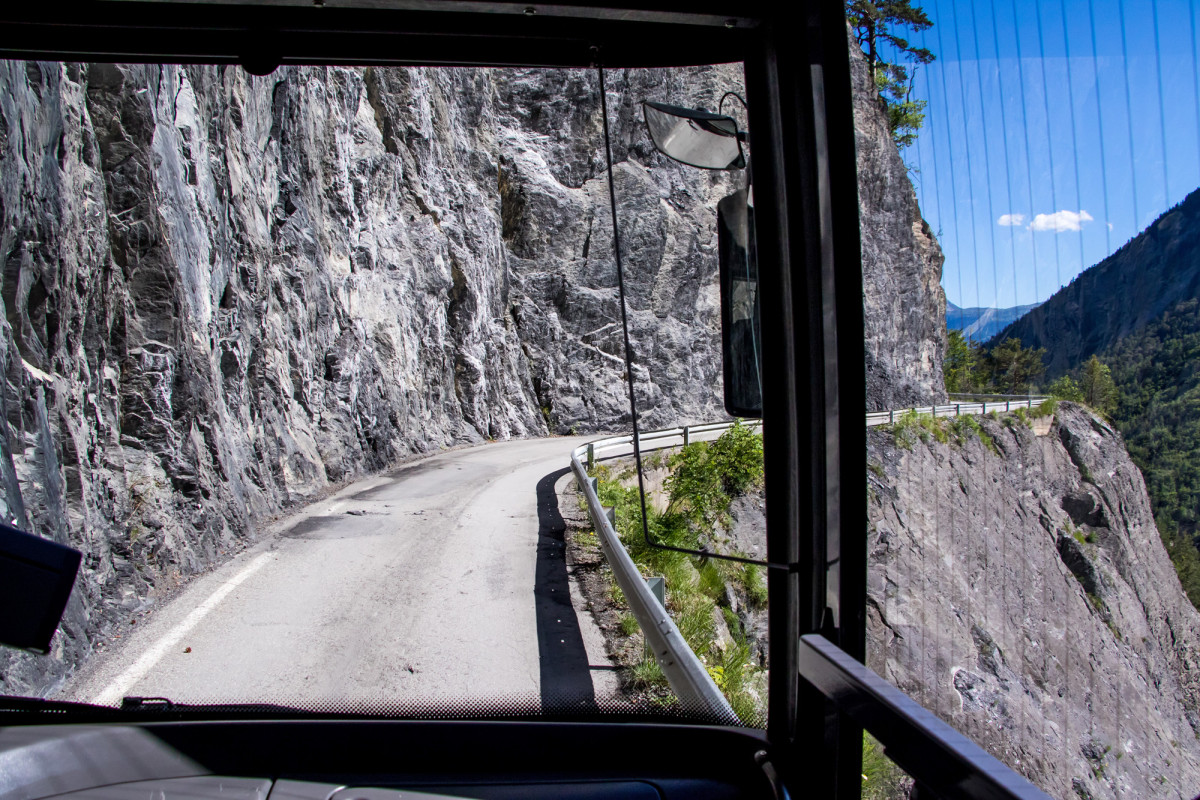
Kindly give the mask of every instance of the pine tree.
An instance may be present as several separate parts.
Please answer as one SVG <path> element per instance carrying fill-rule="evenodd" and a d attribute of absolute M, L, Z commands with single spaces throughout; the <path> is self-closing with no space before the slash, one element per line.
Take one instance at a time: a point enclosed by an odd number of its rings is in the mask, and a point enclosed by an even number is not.
<path fill-rule="evenodd" d="M 975 351 L 959 330 L 948 330 L 947 335 L 947 347 L 943 369 L 945 389 L 949 393 L 969 393 L 972 389 L 972 371 L 975 365 Z"/>
<path fill-rule="evenodd" d="M 1020 339 L 1011 337 L 995 345 L 988 354 L 987 359 L 991 382 L 997 392 L 1008 394 L 1023 394 L 1032 390 L 1034 382 L 1044 373 L 1043 359 L 1046 352 L 1045 348 L 1022 347 Z"/>
<path fill-rule="evenodd" d="M 921 7 L 912 5 L 911 0 L 846 0 L 846 13 L 859 45 L 863 48 L 873 80 L 887 108 L 890 132 L 898 148 L 902 149 L 912 144 L 924 120 L 925 101 L 912 99 L 913 81 L 918 67 L 932 62 L 936 58 L 928 48 L 915 47 L 897 33 L 898 29 L 908 28 L 915 32 L 927 30 L 933 25 Z M 881 45 L 895 50 L 896 58 L 890 60 L 885 57 Z"/>
<path fill-rule="evenodd" d="M 1103 363 L 1093 354 L 1083 367 L 1080 384 L 1080 388 L 1085 402 L 1094 409 L 1105 414 L 1111 414 L 1115 409 L 1117 398 L 1117 390 L 1109 367 Z"/>

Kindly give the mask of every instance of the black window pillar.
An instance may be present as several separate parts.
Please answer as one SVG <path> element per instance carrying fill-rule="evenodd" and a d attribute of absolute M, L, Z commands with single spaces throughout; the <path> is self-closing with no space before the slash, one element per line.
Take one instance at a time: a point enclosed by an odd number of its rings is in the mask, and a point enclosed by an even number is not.
<path fill-rule="evenodd" d="M 862 287 L 853 121 L 844 12 L 840 0 L 823 0 L 793 14 L 766 22 L 746 62 L 763 324 L 763 408 L 767 503 L 768 559 L 797 565 L 792 573 L 771 569 L 768 588 L 771 607 L 769 733 L 779 769 L 793 789 L 817 796 L 849 798 L 861 795 L 861 730 L 842 715 L 797 673 L 796 646 L 801 634 L 821 633 L 858 660 L 864 659 L 866 524 Z"/>

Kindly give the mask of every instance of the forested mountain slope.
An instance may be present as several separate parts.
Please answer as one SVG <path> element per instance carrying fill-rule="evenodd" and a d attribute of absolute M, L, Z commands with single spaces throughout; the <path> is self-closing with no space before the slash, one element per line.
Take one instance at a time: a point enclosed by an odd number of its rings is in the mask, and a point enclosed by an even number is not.
<path fill-rule="evenodd" d="M 1197 553 L 1197 535 L 1200 531 L 1200 298 L 1181 302 L 1153 322 L 1104 351 L 1100 357 L 1110 367 L 1119 395 L 1112 417 L 1125 436 L 1131 456 L 1141 468 L 1147 483 L 1159 527 L 1186 591 L 1194 603 L 1200 604 L 1200 557 Z"/>
<path fill-rule="evenodd" d="M 1101 353 L 1126 336 L 1143 328 L 1180 302 L 1200 296 L 1200 190 L 1196 190 L 1109 257 L 1077 276 L 1071 283 L 994 337 L 996 342 L 1015 336 L 1026 346 L 1046 349 L 1046 377 L 1048 381 L 1079 365 L 1093 354 Z"/>

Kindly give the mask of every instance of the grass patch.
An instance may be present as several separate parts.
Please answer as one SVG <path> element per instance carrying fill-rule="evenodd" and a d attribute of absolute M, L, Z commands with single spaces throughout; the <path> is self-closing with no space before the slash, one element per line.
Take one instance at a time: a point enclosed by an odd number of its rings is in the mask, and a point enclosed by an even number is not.
<path fill-rule="evenodd" d="M 882 745 L 869 733 L 864 732 L 863 737 L 862 764 L 862 786 L 861 797 L 865 800 L 889 800 L 900 797 L 907 797 L 907 777 L 905 772 L 885 755 Z"/>
<path fill-rule="evenodd" d="M 722 607 L 721 611 L 730 634 L 739 645 L 746 645 L 746 640 L 745 632 L 741 620 L 731 608 L 726 607 Z"/>
<path fill-rule="evenodd" d="M 728 649 L 719 665 L 710 668 L 710 673 L 729 701 L 734 712 L 743 720 L 754 720 L 759 714 L 756 701 L 751 689 L 750 683 L 757 669 L 752 663 L 750 647 L 744 644 L 740 644 Z"/>
<path fill-rule="evenodd" d="M 919 440 L 925 443 L 936 441 L 940 443 L 947 443 L 950 438 L 949 427 L 945 420 L 926 414 L 919 413 L 914 410 L 909 410 L 900 416 L 891 427 L 894 436 L 897 444 L 907 450 L 911 450 L 913 446 Z"/>
<path fill-rule="evenodd" d="M 1094 544 L 1098 541 L 1094 531 L 1084 531 L 1068 523 L 1068 530 L 1075 540 L 1081 544 Z"/>
<path fill-rule="evenodd" d="M 633 636 L 641 629 L 635 617 L 631 613 L 625 612 L 620 615 L 619 622 L 620 629 L 625 636 Z"/>
<path fill-rule="evenodd" d="M 988 450 L 994 454 L 998 454 L 998 450 L 994 440 L 991 436 L 982 426 L 975 416 L 968 415 L 954 418 L 949 424 L 950 432 L 958 446 L 964 446 L 971 436 L 978 438 Z"/>
<path fill-rule="evenodd" d="M 715 602 L 719 602 L 724 595 L 725 589 L 725 579 L 715 565 L 715 560 L 704 560 L 699 569 L 699 588 L 701 592 Z"/>
<path fill-rule="evenodd" d="M 632 670 L 632 683 L 637 688 L 666 687 L 668 682 L 657 661 L 652 657 L 647 657 L 634 666 Z"/>
<path fill-rule="evenodd" d="M 1032 418 L 1038 418 L 1050 416 L 1056 413 L 1059 400 L 1055 398 L 1051 398 L 1044 401 L 1031 411 Z"/>
<path fill-rule="evenodd" d="M 743 585 L 750 603 L 754 606 L 759 608 L 767 606 L 768 592 L 766 581 L 764 576 L 765 568 L 755 565 L 746 564 L 743 570 Z"/>

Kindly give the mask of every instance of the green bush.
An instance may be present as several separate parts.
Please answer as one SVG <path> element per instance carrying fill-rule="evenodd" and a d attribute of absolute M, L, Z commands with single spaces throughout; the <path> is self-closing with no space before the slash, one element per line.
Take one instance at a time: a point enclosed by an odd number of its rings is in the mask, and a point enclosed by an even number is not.
<path fill-rule="evenodd" d="M 1084 402 L 1084 396 L 1082 391 L 1074 380 L 1068 375 L 1062 375 L 1050 384 L 1048 388 L 1048 393 L 1055 399 L 1081 403 Z"/>
<path fill-rule="evenodd" d="M 1056 413 L 1059 401 L 1053 397 L 1044 401 L 1035 408 L 1030 415 L 1034 418 L 1037 418 L 1054 415 Z"/>
<path fill-rule="evenodd" d="M 683 514 L 691 524 L 710 532 L 718 523 L 725 523 L 732 498 L 749 490 L 762 480 L 763 472 L 762 437 L 737 421 L 713 443 L 698 442 L 685 446 L 669 461 L 673 472 L 663 483 L 669 494 L 669 511 Z"/>
<path fill-rule="evenodd" d="M 739 421 L 735 421 L 734 425 L 726 430 L 712 445 L 709 459 L 711 467 L 721 478 L 724 491 L 731 496 L 742 494 L 759 483 L 763 476 L 763 451 L 761 435 L 754 433 Z"/>

